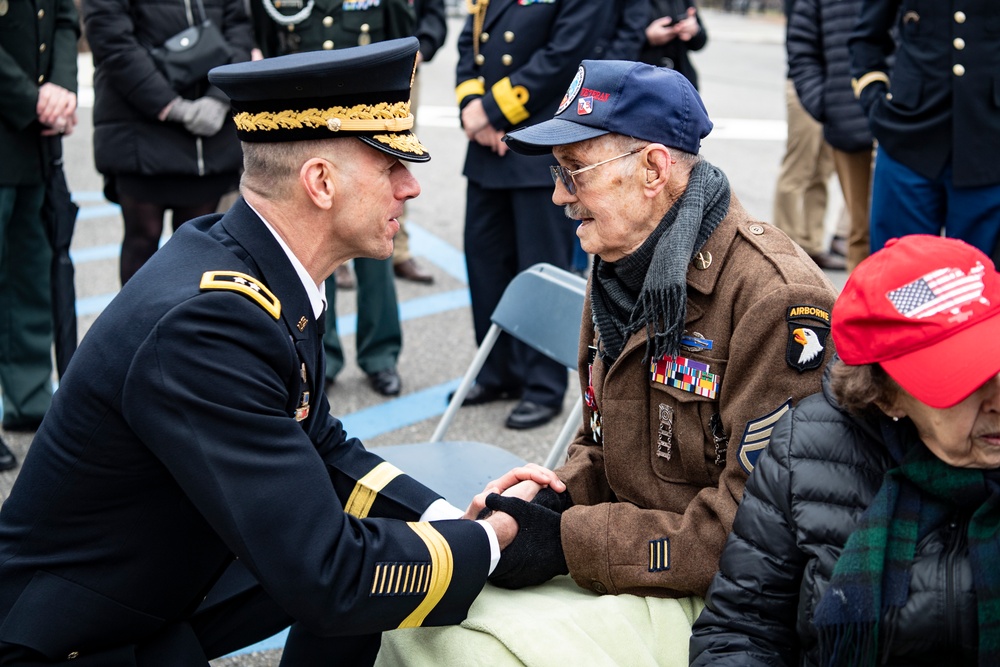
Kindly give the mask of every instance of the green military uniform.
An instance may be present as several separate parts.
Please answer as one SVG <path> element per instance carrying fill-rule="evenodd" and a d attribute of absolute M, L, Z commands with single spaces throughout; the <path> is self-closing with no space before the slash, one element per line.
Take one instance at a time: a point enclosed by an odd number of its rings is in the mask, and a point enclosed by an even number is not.
<path fill-rule="evenodd" d="M 0 220 L 0 338 L 0 385 L 3 391 L 3 425 L 10 428 L 35 426 L 47 412 L 51 399 L 51 355 L 52 331 L 50 280 L 51 249 L 40 216 L 44 192 L 45 159 L 41 126 L 36 111 L 40 85 L 49 82 L 76 92 L 78 20 L 73 0 L 0 0 L 0 109 Z"/>
<path fill-rule="evenodd" d="M 339 49 L 410 36 L 416 31 L 415 10 L 410 0 L 251 0 L 256 40 L 265 57 L 308 51 Z M 391 259 L 381 260 L 358 258 L 353 261 L 357 278 L 357 360 L 362 370 L 369 375 L 395 367 L 403 343 Z M 326 281 L 326 291 L 329 308 L 324 345 L 327 357 L 326 376 L 331 382 L 343 367 L 345 360 L 336 327 L 336 283 L 331 279 Z"/>

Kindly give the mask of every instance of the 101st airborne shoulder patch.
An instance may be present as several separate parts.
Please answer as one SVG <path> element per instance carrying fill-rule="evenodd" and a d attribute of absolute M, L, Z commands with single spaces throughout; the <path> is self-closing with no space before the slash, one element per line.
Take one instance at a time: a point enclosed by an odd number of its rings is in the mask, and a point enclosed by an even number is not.
<path fill-rule="evenodd" d="M 276 296 L 262 283 L 253 277 L 243 273 L 231 271 L 206 271 L 202 276 L 199 287 L 204 290 L 214 289 L 229 290 L 241 293 L 248 297 L 260 306 L 276 320 L 280 319 L 281 305 Z"/>
<path fill-rule="evenodd" d="M 792 399 L 788 398 L 784 403 L 771 412 L 747 423 L 744 433 L 739 445 L 738 458 L 740 465 L 748 475 L 752 472 L 761 453 L 769 444 L 774 425 L 791 407 Z"/>
<path fill-rule="evenodd" d="M 786 350 L 786 361 L 790 367 L 802 372 L 818 368 L 822 365 L 825 355 L 825 347 L 830 328 L 830 315 L 829 311 L 810 305 L 795 305 L 788 308 L 786 315 L 786 320 L 788 327 L 788 338 Z"/>

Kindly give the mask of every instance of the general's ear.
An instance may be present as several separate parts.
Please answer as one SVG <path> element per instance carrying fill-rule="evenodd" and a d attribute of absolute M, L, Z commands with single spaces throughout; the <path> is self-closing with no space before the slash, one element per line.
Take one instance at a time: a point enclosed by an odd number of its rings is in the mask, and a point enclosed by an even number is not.
<path fill-rule="evenodd" d="M 671 156 L 669 149 L 661 144 L 654 143 L 643 149 L 640 158 L 640 166 L 644 171 L 644 194 L 649 198 L 655 198 L 666 187 L 674 161 Z"/>
<path fill-rule="evenodd" d="M 324 210 L 330 210 L 333 206 L 336 193 L 335 178 L 335 166 L 325 158 L 313 157 L 306 161 L 300 169 L 299 181 L 305 193 L 315 206 Z"/>

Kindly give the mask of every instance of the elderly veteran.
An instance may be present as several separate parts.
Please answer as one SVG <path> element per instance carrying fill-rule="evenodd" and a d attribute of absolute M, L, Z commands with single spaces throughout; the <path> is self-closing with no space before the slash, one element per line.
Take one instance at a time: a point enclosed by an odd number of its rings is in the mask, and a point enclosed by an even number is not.
<path fill-rule="evenodd" d="M 856 267 L 833 308 L 832 333 L 839 357 L 830 364 L 821 393 L 804 399 L 775 425 L 770 446 L 751 477 L 730 538 L 691 641 L 692 665 L 774 666 L 779 665 L 997 665 L 1000 646 L 997 604 L 1000 589 L 1000 348 L 1000 277 L 985 254 L 961 241 L 928 235 L 910 235 L 890 242 Z"/>
<path fill-rule="evenodd" d="M 389 258 L 404 202 L 420 191 L 403 162 L 430 158 L 410 128 L 409 93 L 418 41 L 413 37 L 360 48 L 303 54 L 216 68 L 209 78 L 232 99 L 245 155 L 242 196 L 226 214 L 199 218 L 185 224 L 128 283 L 95 323 L 73 359 L 0 516 L 0 665 L 199 665 L 291 626 L 281 665 L 364 664 L 374 659 L 382 629 L 454 623 L 462 619 L 515 528 L 512 521 L 432 520 L 463 516 L 433 492 L 365 450 L 332 415 L 323 388 L 323 281 L 348 257 Z M 544 472 L 524 468 L 509 478 L 550 479 Z"/>
<path fill-rule="evenodd" d="M 582 591 L 570 602 L 562 579 L 545 588 L 517 592 L 505 606 L 495 594 L 483 594 L 462 626 L 491 633 L 517 656 L 549 649 L 553 660 L 569 646 L 593 648 L 580 664 L 686 664 L 691 617 L 678 609 L 698 602 L 636 598 L 704 596 L 716 568 L 748 475 L 768 441 L 773 423 L 797 401 L 819 389 L 823 364 L 832 353 L 827 333 L 834 290 L 819 268 L 778 229 L 752 219 L 731 193 L 726 175 L 696 154 L 712 125 L 694 87 L 677 71 L 624 61 L 584 61 L 555 118 L 507 135 L 511 150 L 556 155 L 554 199 L 574 221 L 584 249 L 595 257 L 582 324 L 580 352 L 581 385 L 586 401 L 583 425 L 557 475 L 567 484 L 567 493 L 544 489 L 530 503 L 514 497 L 487 496 L 487 506 L 513 515 L 521 531 L 503 555 L 490 581 L 511 589 L 540 583 L 567 572 L 580 587 L 599 594 L 633 594 L 606 601 Z M 403 639 L 383 641 L 383 652 L 412 656 L 428 643 L 437 648 L 458 645 L 457 628 L 421 632 L 399 652 Z M 510 491 L 530 500 L 537 488 L 525 483 Z M 567 620 L 581 604 L 593 609 L 575 624 Z M 673 619 L 648 625 L 650 617 Z M 509 620 L 497 621 L 506 607 Z"/>

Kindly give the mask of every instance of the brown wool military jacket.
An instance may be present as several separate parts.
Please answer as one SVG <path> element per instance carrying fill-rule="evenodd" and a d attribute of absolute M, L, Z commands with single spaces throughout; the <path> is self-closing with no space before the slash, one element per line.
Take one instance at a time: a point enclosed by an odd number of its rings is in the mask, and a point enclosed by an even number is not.
<path fill-rule="evenodd" d="M 752 219 L 733 195 L 729 211 L 688 270 L 686 327 L 681 359 L 659 364 L 654 380 L 644 331 L 632 336 L 610 368 L 597 356 L 591 367 L 591 346 L 599 345 L 588 297 L 583 316 L 580 355 L 580 379 L 584 393 L 592 385 L 596 410 L 584 405 L 584 424 L 569 449 L 567 463 L 556 471 L 567 484 L 574 505 L 562 515 L 562 543 L 571 575 L 580 586 L 604 593 L 626 593 L 664 597 L 703 596 L 714 573 L 752 465 L 768 442 L 770 427 L 791 403 L 820 390 L 821 370 L 834 351 L 828 320 L 836 292 L 827 278 L 799 247 L 773 226 Z"/>

